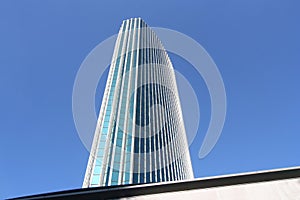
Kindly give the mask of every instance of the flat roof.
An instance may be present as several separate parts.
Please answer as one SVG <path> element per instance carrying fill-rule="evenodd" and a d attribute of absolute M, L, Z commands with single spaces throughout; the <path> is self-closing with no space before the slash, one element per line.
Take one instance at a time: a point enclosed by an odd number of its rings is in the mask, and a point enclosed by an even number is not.
<path fill-rule="evenodd" d="M 68 199 L 72 200 L 81 199 L 103 199 L 120 198 L 163 193 L 172 192 L 218 187 L 238 185 L 241 184 L 257 183 L 287 179 L 300 178 L 300 167 L 294 167 L 292 168 L 286 168 L 271 170 L 237 174 L 204 178 L 199 178 L 191 180 L 178 181 L 141 184 L 123 185 L 102 187 L 98 187 L 86 188 L 62 191 L 42 194 L 26 196 L 22 197 L 14 198 L 13 199 L 25 200 L 42 199 Z"/>

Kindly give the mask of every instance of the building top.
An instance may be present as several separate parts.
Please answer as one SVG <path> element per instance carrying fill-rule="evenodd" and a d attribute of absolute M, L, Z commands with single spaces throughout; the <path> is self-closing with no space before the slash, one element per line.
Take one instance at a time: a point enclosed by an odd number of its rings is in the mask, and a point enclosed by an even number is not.
<path fill-rule="evenodd" d="M 300 167 L 296 167 L 294 168 L 289 168 L 255 172 L 222 176 L 205 178 L 201 178 L 193 180 L 188 180 L 160 183 L 129 185 L 90 188 L 78 189 L 30 196 L 15 198 L 16 199 L 24 200 L 39 199 L 80 199 L 102 199 L 121 198 L 136 197 L 134 198 L 145 197 L 153 198 L 158 196 L 170 197 L 176 195 L 178 197 L 190 196 L 192 194 L 196 194 L 198 198 L 205 197 L 210 197 L 216 194 L 219 198 L 228 197 L 231 195 L 238 194 L 241 199 L 244 197 L 250 198 L 254 196 L 264 200 L 264 197 L 272 197 L 275 195 L 279 197 L 293 197 L 298 198 L 294 195 L 300 195 Z M 272 194 L 267 192 L 273 190 Z M 211 190 L 205 190 L 209 188 Z"/>

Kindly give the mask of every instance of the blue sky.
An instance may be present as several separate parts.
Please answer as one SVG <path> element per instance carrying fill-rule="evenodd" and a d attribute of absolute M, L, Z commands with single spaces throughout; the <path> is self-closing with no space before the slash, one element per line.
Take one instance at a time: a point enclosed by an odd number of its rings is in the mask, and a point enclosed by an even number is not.
<path fill-rule="evenodd" d="M 81 187 L 89 154 L 82 144 L 76 132 L 72 116 L 72 90 L 76 74 L 83 60 L 94 47 L 109 36 L 117 33 L 122 20 L 133 17 L 141 17 L 151 26 L 165 27 L 179 31 L 193 38 L 203 46 L 215 61 L 223 78 L 227 95 L 227 115 L 224 128 L 219 141 L 211 153 L 201 161 L 197 156 L 204 136 L 201 132 L 190 147 L 195 177 L 201 177 L 300 165 L 299 153 L 300 129 L 299 117 L 300 113 L 300 96 L 299 92 L 300 78 L 300 25 L 300 3 L 295 0 L 258 0 L 248 1 L 232 0 L 226 1 L 208 0 L 176 2 L 170 1 L 111 1 L 107 2 L 95 1 L 30 1 L 17 1 L 5 0 L 0 2 L 0 122 L 0 199 L 5 198 Z M 204 113 L 202 130 L 206 130 L 209 117 L 209 97 L 201 78 L 191 75 L 190 79 L 198 82 L 203 91 L 199 96 L 203 96 L 201 107 Z M 171 54 L 175 68 L 190 65 L 186 61 Z"/>

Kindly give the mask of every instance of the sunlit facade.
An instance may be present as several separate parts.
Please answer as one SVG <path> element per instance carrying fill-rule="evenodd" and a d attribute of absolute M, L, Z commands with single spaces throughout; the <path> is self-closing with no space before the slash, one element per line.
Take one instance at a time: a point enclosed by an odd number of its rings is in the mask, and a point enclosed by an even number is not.
<path fill-rule="evenodd" d="M 156 182 L 180 180 L 193 178 L 193 174 L 188 147 L 174 70 L 166 51 L 154 31 L 140 18 L 136 18 L 123 21 L 117 38 L 102 102 L 92 147 L 84 180 L 83 187 L 89 187 Z"/>

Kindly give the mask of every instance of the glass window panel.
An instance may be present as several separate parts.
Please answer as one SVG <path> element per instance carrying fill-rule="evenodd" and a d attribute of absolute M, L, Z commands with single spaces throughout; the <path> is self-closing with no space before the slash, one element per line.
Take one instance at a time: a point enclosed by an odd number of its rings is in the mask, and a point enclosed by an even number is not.
<path fill-rule="evenodd" d="M 157 173 L 157 182 L 160 182 L 160 170 L 158 168 Z"/>
<path fill-rule="evenodd" d="M 108 121 L 104 121 L 104 127 L 108 127 L 109 123 Z"/>
<path fill-rule="evenodd" d="M 93 175 L 92 180 L 92 184 L 99 184 L 100 176 L 101 175 Z"/>
<path fill-rule="evenodd" d="M 133 176 L 133 183 L 139 183 L 138 177 L 138 173 L 134 173 Z"/>
<path fill-rule="evenodd" d="M 146 175 L 146 181 L 147 183 L 151 182 L 150 177 L 150 172 L 147 172 Z"/>
<path fill-rule="evenodd" d="M 110 116 L 108 115 L 105 116 L 105 121 L 109 121 Z"/>
<path fill-rule="evenodd" d="M 94 169 L 94 174 L 100 174 L 101 168 L 100 166 L 96 165 Z"/>
<path fill-rule="evenodd" d="M 129 183 L 130 174 L 127 172 L 125 172 L 125 183 Z"/>
<path fill-rule="evenodd" d="M 105 148 L 105 142 L 103 141 L 101 141 L 99 145 L 100 148 Z"/>
<path fill-rule="evenodd" d="M 140 173 L 140 183 L 144 183 L 144 173 Z"/>
<path fill-rule="evenodd" d="M 113 170 L 112 177 L 112 181 L 117 181 L 118 179 L 119 172 L 115 170 Z"/>
<path fill-rule="evenodd" d="M 152 182 L 156 182 L 155 177 L 156 179 L 156 176 L 155 171 L 152 171 Z"/>
<path fill-rule="evenodd" d="M 119 154 L 115 154 L 115 159 L 116 161 L 120 161 L 121 155 Z"/>
<path fill-rule="evenodd" d="M 105 149 L 98 149 L 97 157 L 98 156 L 100 158 L 102 158 L 103 154 L 103 150 Z"/>
<path fill-rule="evenodd" d="M 101 142 L 102 141 L 106 142 L 107 136 L 106 134 L 103 134 L 101 138 Z"/>
<path fill-rule="evenodd" d="M 102 159 L 97 158 L 96 161 L 96 165 L 102 165 Z"/>
<path fill-rule="evenodd" d="M 122 140 L 121 139 L 117 139 L 117 146 L 121 147 L 122 145 Z"/>
<path fill-rule="evenodd" d="M 107 133 L 108 132 L 108 128 L 105 128 L 105 126 L 102 130 L 102 132 Z"/>

